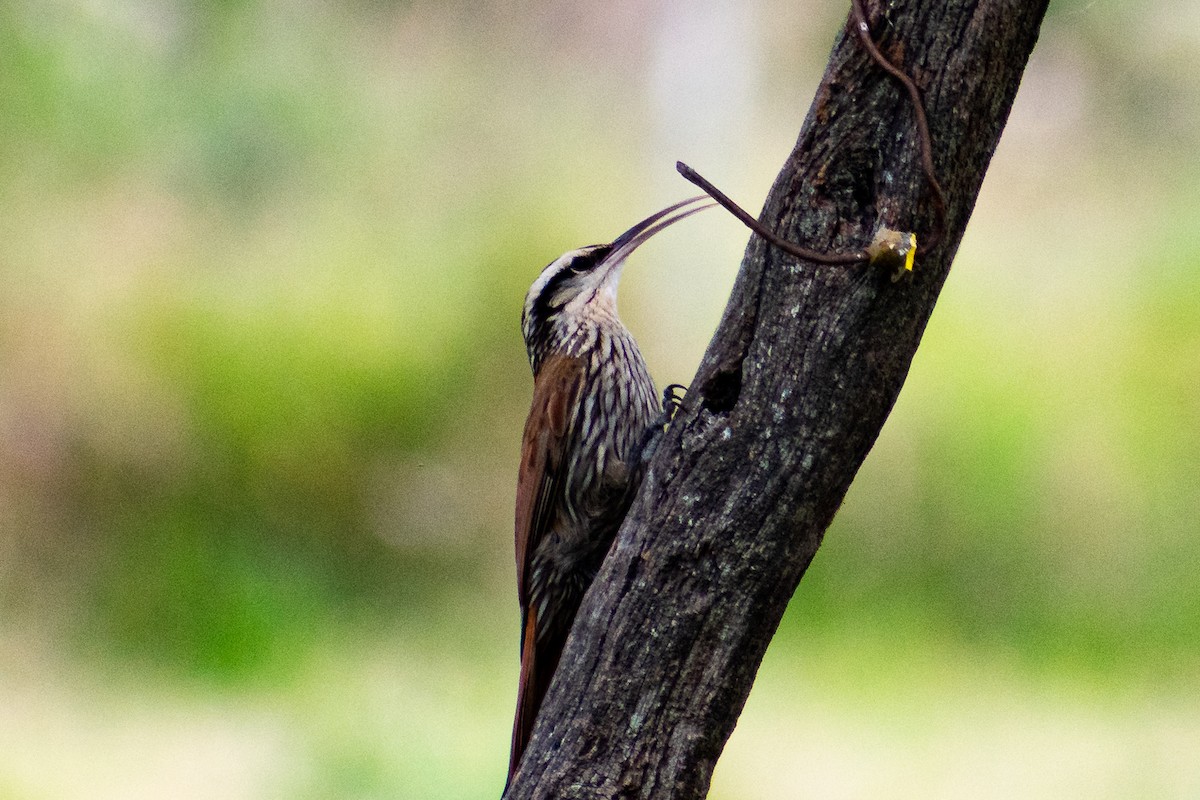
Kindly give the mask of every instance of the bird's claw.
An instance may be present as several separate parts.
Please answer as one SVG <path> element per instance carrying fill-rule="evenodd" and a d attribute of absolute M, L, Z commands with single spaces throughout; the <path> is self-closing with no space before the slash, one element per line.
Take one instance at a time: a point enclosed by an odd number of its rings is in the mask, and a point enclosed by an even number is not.
<path fill-rule="evenodd" d="M 688 388 L 680 384 L 670 384 L 663 390 L 661 413 L 647 429 L 642 442 L 640 461 L 644 464 L 648 463 L 653 456 L 662 437 L 666 430 L 683 406 L 683 395 Z"/>
<path fill-rule="evenodd" d="M 665 419 L 662 424 L 667 426 L 683 406 L 683 396 L 687 391 L 687 387 L 681 384 L 674 383 L 669 385 L 664 389 L 662 397 L 662 412 Z"/>

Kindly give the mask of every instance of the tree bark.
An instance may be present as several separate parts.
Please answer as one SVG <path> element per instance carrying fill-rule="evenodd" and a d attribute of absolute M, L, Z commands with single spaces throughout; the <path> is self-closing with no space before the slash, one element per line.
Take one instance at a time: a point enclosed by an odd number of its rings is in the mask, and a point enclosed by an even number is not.
<path fill-rule="evenodd" d="M 894 284 L 887 273 L 865 266 L 833 267 L 802 263 L 752 236 L 726 311 L 678 416 L 659 446 L 635 504 L 584 603 L 508 798 L 702 798 L 708 791 L 712 770 L 749 693 L 757 668 L 790 599 L 900 391 L 968 219 L 1039 29 L 1048 0 L 892 0 L 865 3 L 873 35 L 884 53 L 921 86 L 932 132 L 935 165 L 949 202 L 945 234 L 933 252 L 919 252 L 913 280 Z M 841 33 L 794 150 L 782 168 L 759 218 L 765 226 L 813 249 L 839 252 L 864 248 L 880 224 L 925 235 L 937 225 L 931 194 L 920 168 L 913 109 L 902 87 L 871 60 L 848 24 Z"/>

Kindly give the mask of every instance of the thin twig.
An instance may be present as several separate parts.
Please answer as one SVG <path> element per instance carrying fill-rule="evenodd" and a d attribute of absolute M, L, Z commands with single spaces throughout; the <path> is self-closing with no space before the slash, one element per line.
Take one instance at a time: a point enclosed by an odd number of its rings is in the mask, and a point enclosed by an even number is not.
<path fill-rule="evenodd" d="M 841 265 L 867 262 L 870 258 L 864 250 L 838 254 L 823 253 L 805 248 L 783 239 L 767 229 L 753 217 L 688 165 L 682 162 L 677 162 L 676 167 L 682 176 L 700 188 L 757 234 L 776 247 L 801 259 L 828 265 Z"/>
<path fill-rule="evenodd" d="M 920 92 L 912 79 L 888 60 L 879 49 L 872 37 L 861 0 L 851 0 L 852 20 L 859 39 L 870 56 L 881 68 L 900 82 L 909 94 L 914 110 L 920 146 L 922 169 L 933 193 L 939 226 L 921 244 L 921 250 L 930 251 L 941 241 L 946 227 L 947 209 L 945 194 L 936 176 L 933 160 L 932 141 Z M 682 176 L 700 188 L 758 235 L 776 247 L 801 259 L 825 265 L 843 265 L 867 262 L 872 258 L 866 251 L 860 250 L 843 253 L 824 253 L 806 248 L 786 240 L 765 228 L 762 224 L 689 166 L 680 161 L 675 166 Z"/>
<path fill-rule="evenodd" d="M 861 0 L 851 0 L 855 29 L 862 44 L 876 63 L 905 87 L 911 99 L 917 124 L 923 171 L 933 193 L 938 217 L 938 229 L 921 243 L 922 250 L 930 251 L 940 242 L 945 230 L 947 210 L 945 195 L 936 175 L 933 160 L 932 142 L 922 98 L 917 87 L 910 77 L 890 62 L 878 48 L 871 34 Z"/>

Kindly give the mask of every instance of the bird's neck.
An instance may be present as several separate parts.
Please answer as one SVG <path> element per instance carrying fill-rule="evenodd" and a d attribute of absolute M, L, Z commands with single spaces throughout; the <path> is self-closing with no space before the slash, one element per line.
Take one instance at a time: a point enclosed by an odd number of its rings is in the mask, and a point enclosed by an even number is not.
<path fill-rule="evenodd" d="M 616 314 L 615 306 L 607 304 L 588 304 L 571 313 L 563 314 L 553 321 L 550 335 L 545 339 L 542 351 L 529 353 L 536 373 L 541 362 L 551 354 L 559 354 L 570 357 L 584 356 L 596 348 L 608 348 L 616 339 L 628 339 L 632 344 L 632 336 Z"/>

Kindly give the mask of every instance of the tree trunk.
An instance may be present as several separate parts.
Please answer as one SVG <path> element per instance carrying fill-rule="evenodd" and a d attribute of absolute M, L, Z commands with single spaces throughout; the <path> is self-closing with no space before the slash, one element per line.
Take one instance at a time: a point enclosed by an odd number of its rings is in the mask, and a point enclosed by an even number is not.
<path fill-rule="evenodd" d="M 703 798 L 714 766 L 747 698 L 758 666 L 788 602 L 894 403 L 957 248 L 1038 32 L 1048 0 L 890 0 L 882 19 L 879 2 L 867 2 L 866 14 L 882 51 L 921 86 L 932 133 L 936 169 L 949 201 L 945 234 L 933 252 L 919 251 L 913 280 L 894 284 L 887 273 L 864 265 L 832 267 L 803 263 L 752 236 L 727 309 L 678 416 L 658 447 L 643 487 L 578 616 L 523 762 L 506 798 Z M 766 227 L 819 251 L 863 249 L 879 225 L 916 232 L 919 244 L 937 224 L 932 197 L 921 171 L 912 104 L 900 84 L 872 62 L 848 23 L 840 36 L 795 148 L 774 184 L 760 219 Z"/>

